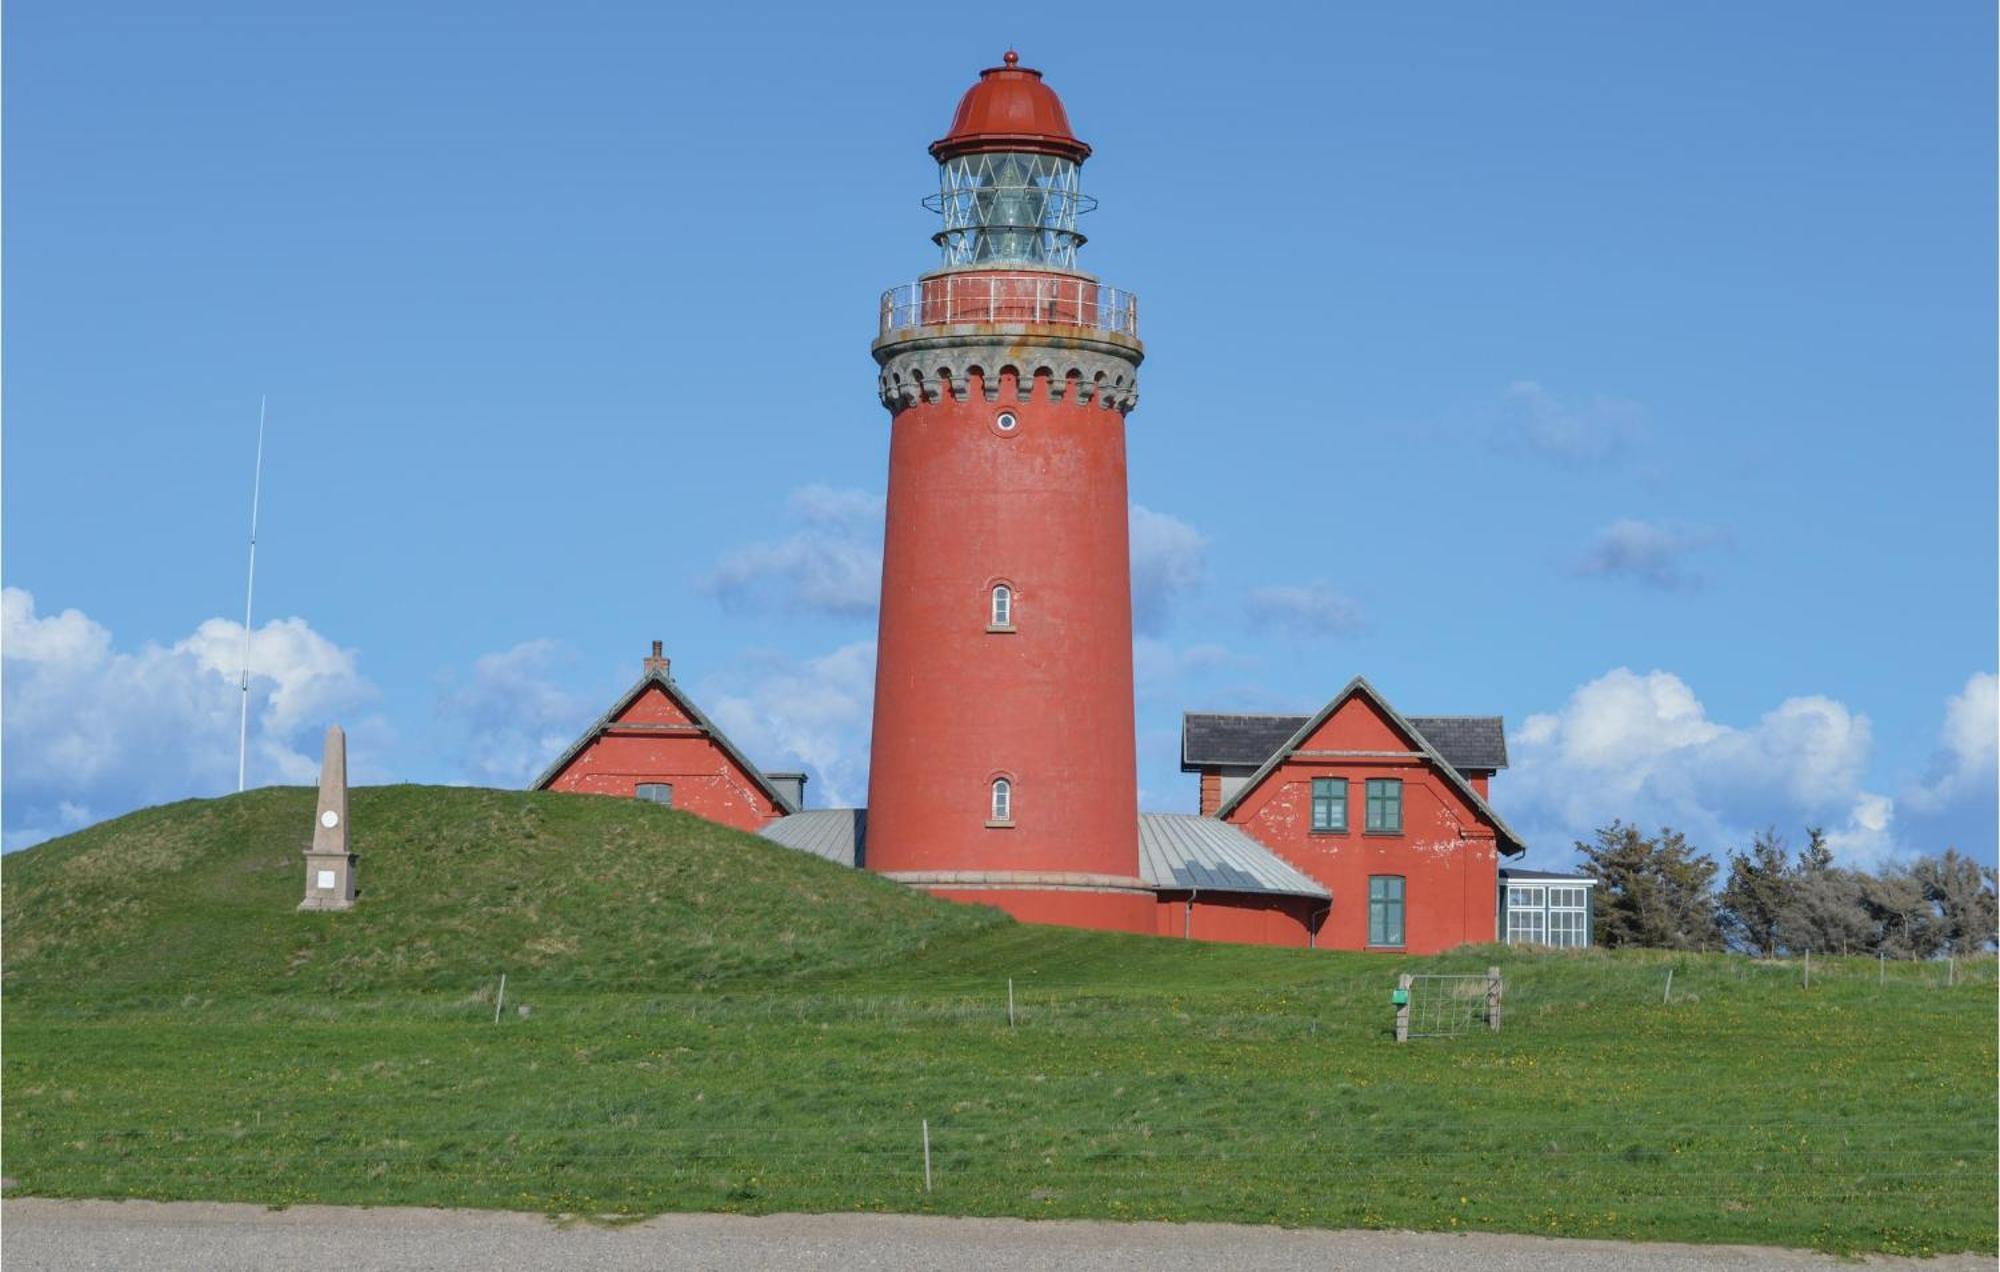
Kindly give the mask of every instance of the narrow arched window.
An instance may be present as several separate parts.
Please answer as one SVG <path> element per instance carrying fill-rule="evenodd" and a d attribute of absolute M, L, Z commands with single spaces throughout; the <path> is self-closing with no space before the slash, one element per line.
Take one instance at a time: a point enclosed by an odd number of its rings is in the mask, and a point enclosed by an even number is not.
<path fill-rule="evenodd" d="M 1005 778 L 998 778 L 993 781 L 991 789 L 991 821 L 996 822 L 1011 822 L 1011 782 Z"/>
<path fill-rule="evenodd" d="M 1012 588 L 1005 584 L 998 584 L 993 587 L 991 594 L 990 625 L 996 628 L 1008 628 L 1012 626 Z"/>

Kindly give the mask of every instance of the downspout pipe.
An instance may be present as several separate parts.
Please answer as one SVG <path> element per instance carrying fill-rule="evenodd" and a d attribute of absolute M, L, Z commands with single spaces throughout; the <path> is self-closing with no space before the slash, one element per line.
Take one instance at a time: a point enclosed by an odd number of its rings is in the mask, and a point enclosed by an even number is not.
<path fill-rule="evenodd" d="M 1184 939 L 1191 939 L 1192 909 L 1199 892 L 1199 888 L 1191 887 L 1185 904 L 1184 917 Z"/>
<path fill-rule="evenodd" d="M 1313 950 L 1320 948 L 1320 924 L 1326 921 L 1326 917 L 1334 911 L 1334 898 L 1327 897 L 1324 905 L 1306 921 L 1306 949 Z"/>

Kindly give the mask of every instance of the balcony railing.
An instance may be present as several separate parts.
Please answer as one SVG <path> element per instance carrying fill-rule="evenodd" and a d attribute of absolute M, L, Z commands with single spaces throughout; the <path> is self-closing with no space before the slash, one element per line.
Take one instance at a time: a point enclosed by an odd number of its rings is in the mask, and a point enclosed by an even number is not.
<path fill-rule="evenodd" d="M 880 334 L 885 337 L 899 331 L 942 325 L 1025 323 L 1070 326 L 1138 338 L 1137 299 L 1133 293 L 1074 276 L 1036 272 L 982 272 L 948 273 L 891 288 L 882 295 L 880 306 Z"/>

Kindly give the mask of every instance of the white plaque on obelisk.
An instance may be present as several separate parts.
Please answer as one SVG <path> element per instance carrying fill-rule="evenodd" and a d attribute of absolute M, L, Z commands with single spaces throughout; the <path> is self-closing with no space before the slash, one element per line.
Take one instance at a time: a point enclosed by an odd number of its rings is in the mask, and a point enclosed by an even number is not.
<path fill-rule="evenodd" d="M 327 730 L 311 844 L 305 849 L 307 872 L 305 895 L 299 910 L 343 910 L 352 907 L 356 895 L 354 869 L 357 856 L 349 850 L 344 732 L 337 724 Z"/>

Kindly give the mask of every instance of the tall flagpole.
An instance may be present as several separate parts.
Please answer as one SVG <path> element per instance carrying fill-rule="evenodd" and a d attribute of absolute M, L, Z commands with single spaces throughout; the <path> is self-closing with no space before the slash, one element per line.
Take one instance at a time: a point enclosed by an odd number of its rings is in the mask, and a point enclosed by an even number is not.
<path fill-rule="evenodd" d="M 261 395 L 249 543 L 249 558 L 245 613 L 240 715 L 238 792 L 244 791 L 246 773 L 252 607 L 254 587 L 257 524 L 261 483 L 261 467 L 266 415 L 267 397 Z"/>

